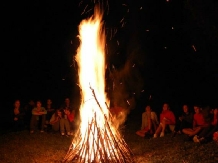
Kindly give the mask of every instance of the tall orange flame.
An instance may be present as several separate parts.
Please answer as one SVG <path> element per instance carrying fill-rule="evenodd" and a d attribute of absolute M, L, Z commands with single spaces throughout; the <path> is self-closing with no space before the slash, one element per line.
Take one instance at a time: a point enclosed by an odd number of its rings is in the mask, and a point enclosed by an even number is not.
<path fill-rule="evenodd" d="M 81 88 L 82 101 L 83 101 L 80 107 L 81 125 L 81 131 L 82 137 L 85 137 L 86 131 L 94 116 L 95 116 L 99 128 L 104 128 L 105 120 L 105 114 L 108 118 L 108 109 L 105 103 L 108 101 L 106 97 L 105 88 L 105 32 L 103 28 L 102 13 L 96 8 L 94 15 L 90 19 L 82 21 L 79 27 L 79 36 L 81 43 L 76 56 L 77 63 L 79 64 L 79 80 Z M 89 140 L 90 146 L 94 143 L 91 141 L 98 139 L 97 130 L 93 130 L 94 134 L 90 136 Z M 90 87 L 95 91 L 95 94 L 98 101 L 104 114 L 103 115 L 96 101 L 93 96 L 93 93 Z M 95 146 L 94 148 L 100 148 Z M 95 138 L 91 137 L 94 136 Z"/>
<path fill-rule="evenodd" d="M 101 163 L 105 162 L 110 163 L 110 162 L 123 163 L 133 163 L 132 155 L 130 150 L 123 139 L 115 128 L 112 124 L 112 119 L 107 106 L 108 106 L 109 101 L 106 97 L 105 88 L 105 71 L 106 67 L 105 62 L 105 32 L 103 26 L 102 18 L 102 14 L 98 8 L 95 8 L 94 16 L 86 20 L 83 20 L 79 26 L 79 30 L 80 46 L 77 51 L 76 60 L 78 64 L 79 82 L 80 87 L 81 91 L 82 102 L 80 106 L 80 110 L 81 124 L 75 136 L 68 152 L 64 160 L 67 161 L 75 161 L 81 163 Z"/>

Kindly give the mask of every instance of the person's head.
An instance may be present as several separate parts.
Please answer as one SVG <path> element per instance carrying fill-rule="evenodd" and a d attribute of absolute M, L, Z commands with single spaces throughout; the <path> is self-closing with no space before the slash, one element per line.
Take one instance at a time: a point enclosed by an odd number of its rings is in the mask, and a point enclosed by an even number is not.
<path fill-rule="evenodd" d="M 42 104 L 40 100 L 36 101 L 36 107 L 41 107 Z"/>
<path fill-rule="evenodd" d="M 145 107 L 145 111 L 147 112 L 151 112 L 151 107 L 149 105 Z"/>
<path fill-rule="evenodd" d="M 14 105 L 14 107 L 19 108 L 20 106 L 20 100 L 15 100 Z"/>
<path fill-rule="evenodd" d="M 164 103 L 163 106 L 163 111 L 170 110 L 169 105 L 168 103 Z"/>
<path fill-rule="evenodd" d="M 188 113 L 189 111 L 188 105 L 184 104 L 186 105 L 183 105 L 183 111 L 184 113 Z"/>
<path fill-rule="evenodd" d="M 51 105 L 52 104 L 52 100 L 51 99 L 47 99 L 47 105 Z"/>
<path fill-rule="evenodd" d="M 62 115 L 61 109 L 56 109 L 56 113 L 55 111 L 56 116 L 57 116 L 61 117 Z"/>
<path fill-rule="evenodd" d="M 34 100 L 30 100 L 28 104 L 32 106 L 36 105 L 35 104 Z"/>
<path fill-rule="evenodd" d="M 195 113 L 198 113 L 196 114 L 200 113 L 200 107 L 198 105 L 194 105 L 194 109 Z"/>
<path fill-rule="evenodd" d="M 65 104 L 68 105 L 70 104 L 70 99 L 69 98 L 65 98 Z"/>

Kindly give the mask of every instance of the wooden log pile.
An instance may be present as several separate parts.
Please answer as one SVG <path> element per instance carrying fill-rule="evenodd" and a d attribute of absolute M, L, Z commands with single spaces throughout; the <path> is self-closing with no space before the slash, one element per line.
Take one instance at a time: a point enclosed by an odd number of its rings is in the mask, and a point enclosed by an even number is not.
<path fill-rule="evenodd" d="M 80 132 L 80 128 L 78 128 L 78 130 L 74 136 L 74 138 L 63 161 L 63 162 L 82 163 L 134 163 L 133 155 L 130 149 L 126 143 L 124 139 L 120 134 L 118 130 L 116 130 L 112 127 L 110 122 L 111 118 L 111 115 L 107 116 L 103 111 L 96 97 L 94 90 L 91 88 L 94 98 L 98 105 L 101 112 L 104 116 L 105 121 L 103 122 L 98 122 L 96 116 L 96 112 L 92 115 L 91 121 L 88 122 L 88 126 L 85 133 L 85 137 L 84 135 L 83 138 Z M 104 123 L 103 126 L 105 127 L 99 127 L 103 124 L 99 125 L 98 123 Z"/>

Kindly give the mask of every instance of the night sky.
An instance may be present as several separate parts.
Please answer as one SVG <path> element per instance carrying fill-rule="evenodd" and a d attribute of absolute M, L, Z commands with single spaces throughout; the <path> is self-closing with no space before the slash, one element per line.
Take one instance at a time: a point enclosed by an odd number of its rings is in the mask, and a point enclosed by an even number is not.
<path fill-rule="evenodd" d="M 108 0 L 109 9 L 104 18 L 107 36 L 107 63 L 111 69 L 114 68 L 118 72 L 122 72 L 129 77 L 120 77 L 124 80 L 127 80 L 127 93 L 135 95 L 138 102 L 142 102 L 152 94 L 152 100 L 156 103 L 161 103 L 167 101 L 173 105 L 187 103 L 193 104 L 198 103 L 205 105 L 218 105 L 217 101 L 218 97 L 218 59 L 217 55 L 218 39 L 218 2 L 214 0 L 188 0 L 184 2 L 178 2 L 178 0 L 145 0 L 141 1 L 137 0 Z M 43 101 L 47 98 L 51 98 L 58 104 L 63 101 L 65 97 L 69 96 L 73 99 L 78 99 L 78 89 L 76 85 L 76 74 L 77 72 L 73 63 L 73 57 L 79 44 L 77 37 L 78 32 L 77 29 L 80 21 L 90 15 L 92 12 L 81 14 L 87 4 L 88 6 L 86 10 L 91 9 L 93 5 L 92 0 L 81 1 L 77 0 L 53 1 L 44 0 L 43 2 L 35 0 L 26 2 L 14 1 L 8 2 L 3 5 L 3 47 L 1 57 L 1 65 L 2 93 L 3 97 L 1 106 L 10 106 L 15 99 L 20 99 L 24 103 L 31 99 L 39 99 Z M 127 71 L 124 67 L 128 67 Z"/>

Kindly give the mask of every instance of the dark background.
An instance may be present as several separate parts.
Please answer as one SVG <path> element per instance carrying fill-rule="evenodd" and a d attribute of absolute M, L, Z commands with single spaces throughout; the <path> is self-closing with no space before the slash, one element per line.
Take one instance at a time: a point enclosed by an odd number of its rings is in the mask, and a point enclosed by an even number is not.
<path fill-rule="evenodd" d="M 192 105 L 197 103 L 204 106 L 209 105 L 213 107 L 217 106 L 218 80 L 218 59 L 217 55 L 218 39 L 218 2 L 215 0 L 188 0 L 184 1 L 172 0 L 167 1 L 163 0 L 108 0 L 109 8 L 105 5 L 107 13 L 105 14 L 104 19 L 107 37 L 107 62 L 108 66 L 112 72 L 121 72 L 118 80 L 126 81 L 124 87 L 127 94 L 135 97 L 137 105 L 143 106 L 148 103 L 152 103 L 159 110 L 163 102 L 169 102 L 173 110 L 178 110 L 184 102 Z M 34 0 L 30 1 L 11 1 L 3 3 L 2 24 L 3 28 L 2 33 L 1 70 L 1 88 L 2 86 L 1 111 L 5 113 L 12 109 L 13 103 L 15 99 L 20 99 L 23 106 L 31 99 L 39 99 L 43 101 L 50 97 L 56 106 L 59 106 L 63 101 L 65 97 L 70 97 L 75 104 L 78 104 L 79 94 L 77 84 L 77 71 L 73 58 L 76 53 L 76 49 L 79 45 L 77 28 L 81 20 L 91 15 L 92 11 L 82 14 L 86 5 L 88 5 L 86 11 L 93 8 L 93 1 L 89 0 L 84 1 L 74 0 L 57 1 L 47 0 L 41 1 Z M 149 100 L 150 94 L 152 98 Z M 111 33 L 114 34 L 111 38 Z"/>

